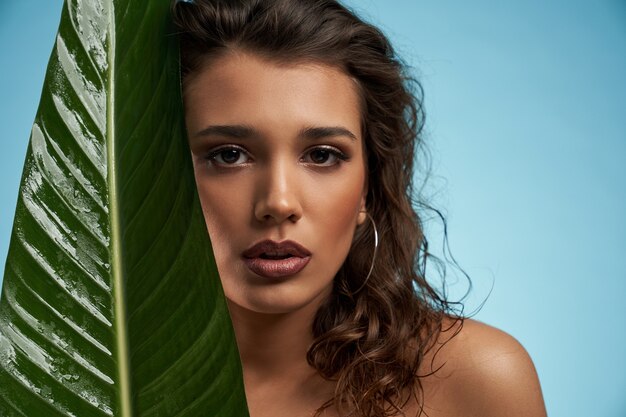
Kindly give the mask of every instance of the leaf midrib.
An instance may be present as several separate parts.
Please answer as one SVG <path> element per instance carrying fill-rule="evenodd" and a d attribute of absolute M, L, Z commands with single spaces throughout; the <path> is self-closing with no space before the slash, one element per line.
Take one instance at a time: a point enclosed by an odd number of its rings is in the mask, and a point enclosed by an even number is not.
<path fill-rule="evenodd" d="M 109 14 L 108 63 L 107 92 L 107 162 L 111 236 L 110 240 L 111 260 L 111 267 L 113 282 L 114 330 L 115 347 L 118 378 L 118 394 L 121 417 L 132 417 L 127 329 L 123 268 L 121 233 L 119 211 L 116 147 L 115 100 L 115 82 L 116 40 L 115 11 L 113 2 L 111 0 Z"/>

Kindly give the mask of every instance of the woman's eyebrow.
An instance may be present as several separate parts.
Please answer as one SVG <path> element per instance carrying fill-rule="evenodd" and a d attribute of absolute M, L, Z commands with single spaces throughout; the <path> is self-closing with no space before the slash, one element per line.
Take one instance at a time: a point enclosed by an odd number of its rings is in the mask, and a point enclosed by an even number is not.
<path fill-rule="evenodd" d="M 255 138 L 261 137 L 263 135 L 252 127 L 244 125 L 211 125 L 202 130 L 195 135 L 196 137 L 211 136 L 219 136 L 238 139 Z M 348 129 L 340 126 L 331 126 L 317 127 L 311 126 L 303 128 L 299 133 L 298 137 L 309 140 L 313 140 L 328 137 L 345 136 L 352 140 L 357 140 L 357 136 Z"/>
<path fill-rule="evenodd" d="M 206 136 L 221 136 L 240 139 L 244 138 L 248 138 L 259 137 L 261 136 L 256 130 L 251 127 L 243 125 L 211 125 L 197 133 L 195 136 L 197 137 Z"/>
<path fill-rule="evenodd" d="M 331 127 L 307 127 L 301 130 L 298 136 L 307 139 L 318 139 L 326 137 L 330 137 L 345 136 L 353 140 L 357 140 L 357 137 L 351 131 L 346 128 L 339 126 L 333 126 Z"/>

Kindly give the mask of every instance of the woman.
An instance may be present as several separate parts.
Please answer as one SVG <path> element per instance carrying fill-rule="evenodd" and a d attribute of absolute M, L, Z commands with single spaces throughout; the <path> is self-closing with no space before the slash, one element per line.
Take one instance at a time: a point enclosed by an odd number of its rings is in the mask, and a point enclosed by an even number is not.
<path fill-rule="evenodd" d="M 247 400 L 251 416 L 390 416 L 394 415 L 463 416 L 545 416 L 545 411 L 536 372 L 525 350 L 510 336 L 486 325 L 460 317 L 448 302 L 425 280 L 426 244 L 420 218 L 413 208 L 412 182 L 413 160 L 423 122 L 419 85 L 411 81 L 384 35 L 333 0 L 198 0 L 177 3 L 173 12 L 181 33 L 183 85 L 187 127 L 198 189 L 235 332 L 242 363 Z"/>

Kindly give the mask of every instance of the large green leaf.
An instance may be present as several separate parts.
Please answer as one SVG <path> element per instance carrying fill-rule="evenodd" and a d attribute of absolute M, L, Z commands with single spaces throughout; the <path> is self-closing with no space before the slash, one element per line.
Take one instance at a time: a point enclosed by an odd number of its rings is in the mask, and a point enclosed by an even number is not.
<path fill-rule="evenodd" d="M 57 416 L 247 416 L 238 352 L 196 192 L 184 128 L 180 90 L 177 41 L 169 22 L 169 0 L 67 0 L 47 73 L 39 109 L 33 127 L 21 185 L 0 302 L 0 416 L 52 417 Z"/>

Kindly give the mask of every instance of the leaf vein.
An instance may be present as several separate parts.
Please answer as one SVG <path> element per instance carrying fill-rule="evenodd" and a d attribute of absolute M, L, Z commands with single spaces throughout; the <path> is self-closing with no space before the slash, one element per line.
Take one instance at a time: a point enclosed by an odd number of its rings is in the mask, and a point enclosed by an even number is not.
<path fill-rule="evenodd" d="M 85 358 L 75 351 L 70 353 L 66 346 L 62 346 L 60 336 L 53 334 L 58 340 L 50 337 L 47 333 L 54 333 L 52 332 L 44 332 L 36 327 L 43 324 L 29 313 L 15 298 L 12 292 L 4 291 L 4 295 L 8 301 L 9 308 L 22 319 L 25 324 L 42 337 L 45 341 L 59 349 L 60 352 L 71 359 L 85 370 L 106 384 L 111 385 L 115 382 L 110 377 L 96 367 L 96 365 L 91 363 Z"/>

